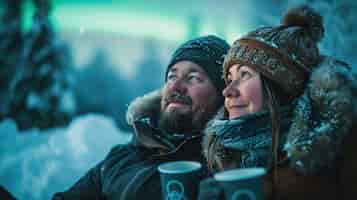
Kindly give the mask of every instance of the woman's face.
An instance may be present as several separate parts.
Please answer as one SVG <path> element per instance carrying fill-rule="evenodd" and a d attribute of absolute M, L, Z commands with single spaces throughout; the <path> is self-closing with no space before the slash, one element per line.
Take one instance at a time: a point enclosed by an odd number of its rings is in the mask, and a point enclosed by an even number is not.
<path fill-rule="evenodd" d="M 263 106 L 263 97 L 262 82 L 259 73 L 252 68 L 245 65 L 240 65 L 236 64 L 230 67 L 227 77 L 227 86 L 223 91 L 223 95 L 225 98 L 225 107 L 229 115 L 229 119 L 240 117 L 245 115 L 255 113 L 261 110 Z"/>

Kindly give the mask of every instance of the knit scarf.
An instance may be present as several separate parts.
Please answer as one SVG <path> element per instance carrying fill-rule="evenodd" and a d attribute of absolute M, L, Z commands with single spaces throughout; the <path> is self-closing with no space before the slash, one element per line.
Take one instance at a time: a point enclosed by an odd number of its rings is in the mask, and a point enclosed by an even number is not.
<path fill-rule="evenodd" d="M 237 163 L 239 167 L 244 168 L 261 166 L 262 167 L 270 167 L 272 142 L 271 127 L 271 119 L 269 111 L 262 111 L 257 113 L 229 120 L 215 120 L 210 128 L 213 129 L 216 138 L 216 142 L 223 146 L 224 148 L 234 152 L 239 152 L 241 156 L 240 163 Z M 282 134 L 279 139 L 279 150 L 282 150 L 285 139 L 285 134 L 289 129 L 291 122 L 291 109 L 289 105 L 288 107 L 283 107 L 279 110 L 281 118 L 280 130 Z"/>

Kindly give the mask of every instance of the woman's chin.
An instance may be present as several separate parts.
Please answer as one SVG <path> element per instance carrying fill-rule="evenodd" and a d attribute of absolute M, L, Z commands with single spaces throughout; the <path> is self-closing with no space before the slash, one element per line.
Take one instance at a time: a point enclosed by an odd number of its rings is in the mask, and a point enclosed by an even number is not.
<path fill-rule="evenodd" d="M 241 117 L 246 115 L 249 114 L 248 112 L 244 111 L 236 112 L 238 111 L 232 111 L 230 112 L 229 113 L 229 119 L 233 119 Z"/>

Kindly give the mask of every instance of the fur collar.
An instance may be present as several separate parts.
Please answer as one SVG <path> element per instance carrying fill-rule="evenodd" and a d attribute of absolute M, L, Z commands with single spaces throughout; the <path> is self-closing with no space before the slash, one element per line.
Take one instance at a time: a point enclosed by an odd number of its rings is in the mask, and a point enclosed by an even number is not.
<path fill-rule="evenodd" d="M 342 141 L 351 130 L 353 124 L 353 120 L 357 118 L 357 80 L 356 76 L 347 65 L 331 58 L 325 58 L 323 62 L 313 71 L 303 94 L 297 98 L 297 103 L 294 109 L 292 123 L 286 137 L 284 144 L 282 144 L 290 159 L 290 165 L 303 174 L 309 174 L 316 173 L 319 169 L 327 167 L 327 168 L 334 167 L 336 159 L 342 145 Z M 210 147 L 210 142 L 215 135 L 213 128 L 211 127 L 214 120 L 220 119 L 224 119 L 224 107 L 218 112 L 207 125 L 204 138 L 202 143 L 203 147 L 203 154 L 207 159 L 207 154 Z"/>
<path fill-rule="evenodd" d="M 135 121 L 142 118 L 147 118 L 145 117 L 151 118 L 155 120 L 157 120 L 160 112 L 161 94 L 161 90 L 155 90 L 143 96 L 139 97 L 138 97 L 131 102 L 128 108 L 126 115 L 126 119 L 127 123 L 131 126 L 133 126 Z"/>
<path fill-rule="evenodd" d="M 163 131 L 158 128 L 157 125 L 161 110 L 161 101 L 162 95 L 161 90 L 156 90 L 145 95 L 141 97 L 136 98 L 129 106 L 126 115 L 126 119 L 128 124 L 133 127 L 135 136 L 133 141 L 136 145 L 143 146 L 150 149 L 159 149 L 163 152 L 172 152 L 176 150 L 189 141 L 197 140 L 197 138 L 201 138 L 203 134 L 199 134 L 187 137 L 181 137 L 183 136 L 178 134 L 169 136 Z"/>
<path fill-rule="evenodd" d="M 151 127 L 147 126 L 141 126 L 137 122 L 142 119 L 147 118 L 155 122 L 157 121 L 160 113 L 161 94 L 161 90 L 156 90 L 143 96 L 137 98 L 132 101 L 129 106 L 126 115 L 126 119 L 128 124 L 133 127 L 134 131 L 134 141 L 137 145 L 144 146 L 149 148 L 153 148 L 168 149 L 168 147 L 164 144 L 158 140 L 149 136 L 151 135 L 150 131 L 152 131 Z"/>
<path fill-rule="evenodd" d="M 294 116 L 290 130 L 287 136 L 287 140 L 284 145 L 290 159 L 290 165 L 303 174 L 313 174 L 318 173 L 321 168 L 335 168 L 337 157 L 341 150 L 343 139 L 351 132 L 353 121 L 357 119 L 357 98 L 357 80 L 348 65 L 330 58 L 325 58 L 323 62 L 313 71 L 309 82 L 303 94 L 299 97 L 297 105 L 294 112 Z"/>

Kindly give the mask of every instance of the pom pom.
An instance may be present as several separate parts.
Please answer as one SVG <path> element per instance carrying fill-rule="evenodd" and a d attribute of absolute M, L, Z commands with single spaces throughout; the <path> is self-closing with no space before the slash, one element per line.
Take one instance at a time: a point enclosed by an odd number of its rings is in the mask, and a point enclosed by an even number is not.
<path fill-rule="evenodd" d="M 291 9 L 289 9 L 287 13 L 283 16 L 282 24 L 286 26 L 300 26 L 305 28 L 307 32 L 312 38 L 314 40 L 319 41 L 322 39 L 324 32 L 323 20 L 320 14 L 318 13 L 313 9 L 306 5 L 302 5 L 304 6 L 295 7 Z"/>

